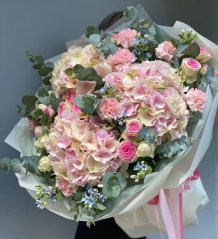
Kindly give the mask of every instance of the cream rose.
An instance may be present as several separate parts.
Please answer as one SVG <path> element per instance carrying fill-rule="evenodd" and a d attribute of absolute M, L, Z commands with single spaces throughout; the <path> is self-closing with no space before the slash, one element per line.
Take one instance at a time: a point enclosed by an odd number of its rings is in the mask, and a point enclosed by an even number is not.
<path fill-rule="evenodd" d="M 41 172 L 46 172 L 51 170 L 52 169 L 51 162 L 50 158 L 46 156 L 44 156 L 40 159 L 39 163 L 38 168 Z"/>

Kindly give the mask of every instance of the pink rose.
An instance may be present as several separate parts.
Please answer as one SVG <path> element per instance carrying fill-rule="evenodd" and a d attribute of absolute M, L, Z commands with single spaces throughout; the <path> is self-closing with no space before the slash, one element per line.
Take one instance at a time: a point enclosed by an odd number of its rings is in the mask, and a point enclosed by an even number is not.
<path fill-rule="evenodd" d="M 200 53 L 196 58 L 199 62 L 204 63 L 208 61 L 209 59 L 210 61 L 211 55 L 208 51 L 207 49 L 200 47 Z"/>
<path fill-rule="evenodd" d="M 136 120 L 131 120 L 127 122 L 126 128 L 128 135 L 136 136 L 142 128 L 142 123 L 141 125 L 140 121 Z"/>
<path fill-rule="evenodd" d="M 206 98 L 206 94 L 202 91 L 197 89 L 191 88 L 193 89 L 190 89 L 186 95 L 186 100 L 188 105 L 192 111 L 198 111 L 202 112 L 203 111 Z"/>
<path fill-rule="evenodd" d="M 157 58 L 164 60 L 167 60 L 165 61 L 170 62 L 175 54 L 176 53 L 176 49 L 170 41 L 164 41 L 163 43 L 159 44 L 157 48 L 156 47 L 155 51 Z"/>
<path fill-rule="evenodd" d="M 118 118 L 120 115 L 120 103 L 116 100 L 118 99 L 112 98 L 105 98 L 104 100 L 103 98 L 99 106 L 99 116 L 103 119 L 110 120 Z"/>
<path fill-rule="evenodd" d="M 137 31 L 133 29 L 127 28 L 128 29 L 124 29 L 119 32 L 119 33 L 112 35 L 112 40 L 114 40 L 118 46 L 119 45 L 120 45 L 124 47 L 124 48 L 128 48 L 133 46 L 135 37 L 137 36 Z"/>
<path fill-rule="evenodd" d="M 130 141 L 124 141 L 120 144 L 119 149 L 119 155 L 122 160 L 127 161 L 131 161 L 135 159 L 136 157 L 137 146 L 134 142 Z"/>
<path fill-rule="evenodd" d="M 201 64 L 196 60 L 195 59 L 190 57 L 191 58 L 184 58 L 182 61 L 181 67 L 182 69 L 185 74 L 186 75 L 190 77 L 196 76 L 198 72 L 199 72 L 201 68 Z"/>
<path fill-rule="evenodd" d="M 121 65 L 119 64 L 123 65 L 131 63 L 133 63 L 136 59 L 135 55 L 127 49 L 123 49 L 119 48 L 119 50 L 113 55 L 109 55 L 108 59 L 110 64 L 113 65 Z"/>

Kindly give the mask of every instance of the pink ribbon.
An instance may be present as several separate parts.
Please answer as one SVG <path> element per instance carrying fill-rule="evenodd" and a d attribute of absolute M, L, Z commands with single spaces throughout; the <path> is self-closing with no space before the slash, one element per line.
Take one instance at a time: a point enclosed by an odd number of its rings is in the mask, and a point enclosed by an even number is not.
<path fill-rule="evenodd" d="M 184 237 L 183 215 L 182 213 L 183 205 L 182 193 L 190 189 L 189 183 L 191 181 L 199 179 L 200 175 L 198 169 L 196 169 L 191 177 L 190 177 L 181 185 L 178 188 L 166 190 L 161 189 L 159 194 L 148 202 L 149 205 L 154 205 L 155 207 L 155 215 L 161 235 L 162 238 L 162 233 L 161 231 L 159 218 L 162 217 L 168 236 L 169 239 L 183 239 Z"/>

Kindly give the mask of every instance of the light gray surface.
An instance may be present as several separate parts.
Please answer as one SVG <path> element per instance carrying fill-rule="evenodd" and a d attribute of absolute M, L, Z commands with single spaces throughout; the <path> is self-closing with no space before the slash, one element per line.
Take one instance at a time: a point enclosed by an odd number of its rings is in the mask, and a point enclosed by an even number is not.
<path fill-rule="evenodd" d="M 217 30 L 218 17 L 216 13 L 218 5 L 217 0 L 186 0 L 182 1 L 168 0 L 143 0 L 139 1 L 109 0 L 64 0 L 60 1 L 56 0 L 37 1 L 25 0 L 0 0 L 0 96 L 0 157 L 7 156 L 17 156 L 17 152 L 12 149 L 7 145 L 3 143 L 3 140 L 18 121 L 20 115 L 17 115 L 15 105 L 20 103 L 21 96 L 30 93 L 34 93 L 40 85 L 40 80 L 25 57 L 24 53 L 26 49 L 30 50 L 33 54 L 40 54 L 47 58 L 57 55 L 65 50 L 65 42 L 79 37 L 85 30 L 87 25 L 97 25 L 105 16 L 113 11 L 121 9 L 130 3 L 134 4 L 140 2 L 147 10 L 150 15 L 157 23 L 165 25 L 171 25 L 177 20 L 183 21 L 193 26 L 198 31 L 215 42 L 218 42 L 218 28 Z M 45 239 L 72 238 L 77 224 L 62 218 L 45 210 L 41 211 L 36 208 L 33 201 L 23 188 L 19 188 L 15 176 L 0 172 L 0 239 Z M 202 239 L 206 238 L 215 239 L 215 148 L 214 142 L 201 165 L 202 179 L 210 197 L 211 201 L 207 208 L 199 213 L 200 224 L 196 227 L 187 230 L 185 238 L 195 238 Z M 159 236 L 151 238 L 159 238 Z"/>

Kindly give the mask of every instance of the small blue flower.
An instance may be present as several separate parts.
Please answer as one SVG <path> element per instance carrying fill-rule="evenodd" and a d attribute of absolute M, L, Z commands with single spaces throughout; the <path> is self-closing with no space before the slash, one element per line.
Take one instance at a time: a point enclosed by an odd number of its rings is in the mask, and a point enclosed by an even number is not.
<path fill-rule="evenodd" d="M 136 171 L 140 171 L 141 169 L 141 165 L 138 161 L 136 165 L 135 165 L 133 170 Z"/>
<path fill-rule="evenodd" d="M 86 194 L 87 195 L 84 195 L 81 201 L 85 203 L 84 204 L 88 206 L 90 208 L 92 208 L 96 203 L 94 199 Z"/>
<path fill-rule="evenodd" d="M 43 204 L 40 200 L 36 200 L 36 202 L 35 202 L 37 206 L 37 208 L 42 209 L 44 209 L 45 208 Z"/>

